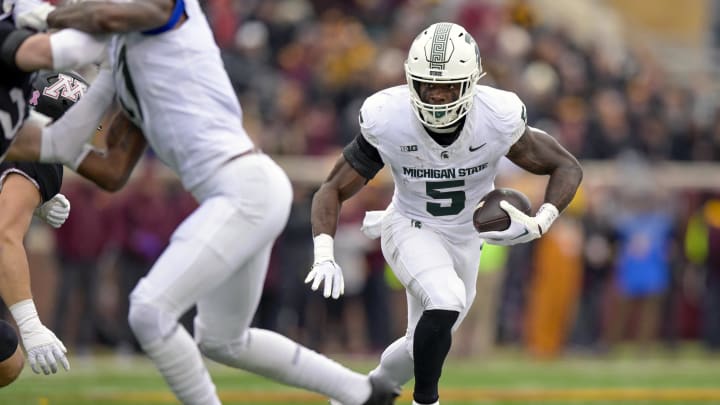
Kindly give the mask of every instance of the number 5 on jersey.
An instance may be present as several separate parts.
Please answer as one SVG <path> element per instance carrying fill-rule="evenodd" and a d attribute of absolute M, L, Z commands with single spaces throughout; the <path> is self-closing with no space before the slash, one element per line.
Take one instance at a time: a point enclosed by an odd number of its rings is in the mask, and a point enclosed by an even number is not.
<path fill-rule="evenodd" d="M 448 180 L 450 181 L 426 182 L 426 194 L 433 199 L 438 200 L 449 200 L 449 205 L 445 203 L 426 202 L 426 208 L 427 212 L 434 216 L 443 216 L 456 215 L 462 211 L 465 206 L 466 196 L 464 190 L 448 190 L 464 187 L 466 181 L 462 180 Z"/>

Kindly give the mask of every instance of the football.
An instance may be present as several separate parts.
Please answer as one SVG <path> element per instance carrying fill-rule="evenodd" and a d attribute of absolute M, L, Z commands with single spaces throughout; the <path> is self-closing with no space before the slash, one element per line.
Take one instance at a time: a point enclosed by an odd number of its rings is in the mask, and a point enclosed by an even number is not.
<path fill-rule="evenodd" d="M 531 209 L 531 205 L 527 196 L 521 192 L 510 188 L 497 188 L 488 193 L 480 200 L 473 213 L 473 225 L 478 232 L 501 231 L 506 230 L 510 225 L 511 221 L 509 216 L 499 205 L 500 201 L 505 200 L 526 214 L 530 215 Z"/>

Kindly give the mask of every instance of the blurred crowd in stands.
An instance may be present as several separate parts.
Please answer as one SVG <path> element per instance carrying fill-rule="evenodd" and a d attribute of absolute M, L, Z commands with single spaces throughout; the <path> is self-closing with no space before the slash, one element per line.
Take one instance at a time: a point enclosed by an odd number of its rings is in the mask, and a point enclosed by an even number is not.
<path fill-rule="evenodd" d="M 450 20 L 464 26 L 479 43 L 484 70 L 489 74 L 480 82 L 517 92 L 527 105 L 529 122 L 554 134 L 572 152 L 581 159 L 612 159 L 625 149 L 633 149 L 652 159 L 695 160 L 714 160 L 720 158 L 720 118 L 708 84 L 699 78 L 674 82 L 662 68 L 662 61 L 654 59 L 645 49 L 618 48 L 617 44 L 599 36 L 594 42 L 573 40 L 566 28 L 540 25 L 529 2 L 501 1 L 450 1 L 446 2 L 411 0 L 379 1 L 268 1 L 208 0 L 207 9 L 230 74 L 247 115 L 246 122 L 267 152 L 275 154 L 320 155 L 343 146 L 357 133 L 357 111 L 364 98 L 382 88 L 404 83 L 403 63 L 408 46 L 422 28 L 435 21 Z"/>
<path fill-rule="evenodd" d="M 670 348 L 685 339 L 704 342 L 707 348 L 720 352 L 720 195 L 710 190 L 665 189 L 653 176 L 652 165 L 660 161 L 714 161 L 720 158 L 720 115 L 704 78 L 679 79 L 663 70 L 661 62 L 645 51 L 575 38 L 567 28 L 544 24 L 530 1 L 324 0 L 207 0 L 203 3 L 244 111 L 245 127 L 264 151 L 272 155 L 333 156 L 358 133 L 357 112 L 364 99 L 378 89 L 405 83 L 403 64 L 407 48 L 419 30 L 433 22 L 447 20 L 462 24 L 477 39 L 487 75 L 481 83 L 517 92 L 527 105 L 529 124 L 547 130 L 580 159 L 617 162 L 625 176 L 622 187 L 606 187 L 587 182 L 573 204 L 545 237 L 531 244 L 508 248 L 485 246 L 475 306 L 455 339 L 454 354 L 482 354 L 499 344 L 521 345 L 538 357 L 553 357 L 570 349 L 603 355 L 622 340 L 638 340 L 640 349 L 662 341 Z M 37 303 L 42 315 L 66 344 L 81 352 L 103 343 L 123 352 L 137 350 L 126 325 L 127 293 L 162 251 L 174 227 L 194 208 L 194 202 L 175 181 L 157 175 L 153 158 L 148 157 L 130 187 L 115 195 L 106 194 L 78 179 L 69 179 L 62 190 L 73 203 L 73 212 L 65 226 L 55 233 L 55 248 L 32 259 L 34 287 L 47 289 L 55 299 Z M 364 211 L 384 208 L 393 192 L 391 184 L 376 182 L 343 207 L 336 242 L 336 257 L 345 272 L 346 294 L 340 301 L 327 301 L 301 283 L 311 264 L 312 244 L 309 216 L 313 186 L 295 183 L 295 200 L 288 227 L 277 242 L 256 323 L 281 332 L 323 352 L 376 353 L 404 332 L 404 292 L 385 265 L 377 243 L 359 233 Z M 544 185 L 532 183 L 509 167 L 497 185 L 522 189 L 539 206 Z"/>

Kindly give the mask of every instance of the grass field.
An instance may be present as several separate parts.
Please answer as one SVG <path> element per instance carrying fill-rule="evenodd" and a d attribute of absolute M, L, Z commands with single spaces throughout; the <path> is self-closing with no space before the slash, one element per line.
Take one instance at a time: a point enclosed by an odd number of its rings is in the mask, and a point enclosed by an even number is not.
<path fill-rule="evenodd" d="M 601 359 L 575 357 L 552 361 L 534 361 L 518 354 L 505 353 L 486 359 L 451 359 L 441 381 L 442 405 L 501 404 L 664 404 L 720 404 L 720 359 L 709 357 L 698 350 L 674 355 L 645 356 L 619 355 Z M 88 358 L 72 358 L 72 371 L 51 376 L 36 376 L 27 367 L 16 384 L 0 390 L 0 405 L 91 405 L 105 404 L 149 405 L 177 403 L 151 364 L 142 357 L 116 358 L 110 355 Z M 257 404 L 302 404 L 315 405 L 328 404 L 324 397 L 270 382 L 262 378 L 211 363 L 210 368 L 224 405 Z M 343 360 L 343 363 L 364 372 L 374 366 L 374 361 Z M 403 405 L 410 404 L 411 382 L 397 403 Z"/>

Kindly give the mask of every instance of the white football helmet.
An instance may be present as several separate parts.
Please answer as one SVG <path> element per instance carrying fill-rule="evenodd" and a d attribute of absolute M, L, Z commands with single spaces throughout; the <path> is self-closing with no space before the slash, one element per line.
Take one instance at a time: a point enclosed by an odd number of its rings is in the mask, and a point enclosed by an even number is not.
<path fill-rule="evenodd" d="M 432 128 L 440 128 L 449 126 L 455 123 L 468 113 L 473 101 L 476 83 L 483 74 L 479 49 L 474 39 L 462 26 L 452 23 L 444 23 L 432 24 L 420 33 L 411 45 L 405 65 L 406 78 L 410 89 L 411 99 L 416 115 L 425 126 Z M 460 87 L 460 93 L 458 99 L 448 104 L 430 104 L 422 101 L 418 91 L 418 86 L 420 82 L 441 83 L 458 83 Z"/>

